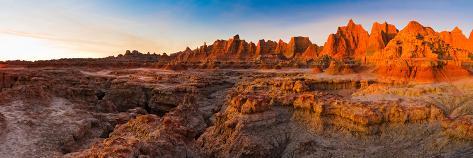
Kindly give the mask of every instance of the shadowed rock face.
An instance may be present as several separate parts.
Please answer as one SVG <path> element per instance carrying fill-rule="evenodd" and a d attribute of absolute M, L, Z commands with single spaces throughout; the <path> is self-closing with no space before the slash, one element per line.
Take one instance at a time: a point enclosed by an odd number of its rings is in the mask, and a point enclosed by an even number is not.
<path fill-rule="evenodd" d="M 208 120 L 215 109 L 222 105 L 217 102 L 208 101 L 215 99 L 222 100 L 222 92 L 232 84 L 225 81 L 225 77 L 211 77 L 219 74 L 206 75 L 202 74 L 182 75 L 178 73 L 155 72 L 135 70 L 117 70 L 93 72 L 68 69 L 19 69 L 0 71 L 3 76 L 1 81 L 4 86 L 0 89 L 0 125 L 2 129 L 0 133 L 0 157 L 39 157 L 58 156 L 90 147 L 90 145 L 108 137 L 116 125 L 123 124 L 139 115 L 153 114 L 158 116 L 162 116 L 178 107 L 187 96 L 204 95 L 192 101 L 194 105 L 197 101 L 201 107 L 198 112 L 180 112 L 184 114 L 195 115 L 202 119 Z M 196 124 L 205 127 L 206 122 Z"/>
<path fill-rule="evenodd" d="M 312 45 L 312 44 L 308 37 L 292 37 L 286 49 L 283 54 L 287 59 L 291 59 L 295 56 L 298 56 L 306 51 L 307 48 Z"/>
<path fill-rule="evenodd" d="M 259 40 L 256 49 L 256 56 L 259 57 L 267 55 L 272 55 L 277 54 L 276 51 L 277 46 L 278 48 L 278 43 L 274 41 L 269 40 L 267 41 L 263 40 Z"/>
<path fill-rule="evenodd" d="M 391 40 L 396 36 L 398 32 L 397 28 L 393 25 L 389 24 L 386 22 L 382 24 L 375 22 L 372 26 L 372 28 L 369 40 L 367 52 L 367 56 L 374 54 L 374 53 L 382 50 L 389 42 Z"/>

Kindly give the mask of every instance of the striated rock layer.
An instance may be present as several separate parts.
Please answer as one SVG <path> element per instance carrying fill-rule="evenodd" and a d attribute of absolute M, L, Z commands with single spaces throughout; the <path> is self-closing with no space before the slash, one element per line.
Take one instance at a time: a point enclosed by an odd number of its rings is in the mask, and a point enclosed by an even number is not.
<path fill-rule="evenodd" d="M 385 22 L 381 24 L 377 22 L 375 22 L 372 26 L 372 28 L 369 39 L 368 47 L 366 51 L 366 55 L 368 56 L 372 55 L 376 52 L 380 51 L 385 48 L 385 47 L 397 34 L 399 32 L 395 26 L 387 23 L 388 22 Z"/>
<path fill-rule="evenodd" d="M 370 62 L 374 63 L 378 68 L 378 72 L 387 82 L 407 82 L 411 81 L 418 82 L 425 82 L 448 81 L 454 80 L 467 77 L 469 73 L 461 67 L 461 61 L 466 60 L 465 57 L 469 52 L 465 50 L 452 48 L 442 39 L 439 33 L 435 32 L 432 28 L 423 26 L 417 22 L 412 21 L 392 39 L 384 49 L 376 53 L 371 57 Z"/>
<path fill-rule="evenodd" d="M 449 45 L 454 48 L 470 50 L 473 50 L 473 44 L 472 46 L 469 40 L 458 27 L 456 27 L 450 32 L 444 31 L 440 33 L 441 38 L 445 41 L 445 43 Z"/>
<path fill-rule="evenodd" d="M 321 53 L 323 55 L 328 55 L 333 58 L 338 59 L 348 59 L 363 60 L 366 55 L 366 51 L 368 47 L 369 41 L 369 35 L 367 31 L 359 24 L 355 24 L 353 20 L 350 20 L 346 27 L 339 27 L 336 34 L 330 34 L 325 44 Z"/>
<path fill-rule="evenodd" d="M 379 75 L 386 82 L 406 83 L 411 82 L 428 82 L 451 81 L 464 78 L 469 75 L 468 71 L 473 63 L 473 45 L 472 38 L 468 39 L 458 27 L 450 32 L 443 32 L 439 33 L 429 27 L 424 27 L 420 23 L 413 21 L 400 31 L 393 25 L 386 23 L 374 23 L 370 34 L 360 25 L 350 20 L 346 26 L 339 27 L 336 33 L 330 35 L 323 47 L 319 47 L 311 42 L 307 37 L 291 37 L 290 43 L 261 40 L 256 45 L 240 39 L 238 35 L 228 40 L 218 40 L 209 46 L 205 45 L 195 50 L 187 49 L 182 52 L 176 53 L 169 67 L 173 69 L 198 68 L 258 68 L 307 67 L 324 70 L 330 74 L 347 74 L 360 72 L 361 68 L 376 67 Z M 331 66 L 334 61 L 339 64 L 338 69 Z"/>
<path fill-rule="evenodd" d="M 472 109 L 471 99 L 473 86 L 467 82 L 455 87 L 435 87 L 441 84 L 421 85 L 394 86 L 378 83 L 375 77 L 352 75 L 336 76 L 324 74 L 314 74 L 306 69 L 265 71 L 257 70 L 185 70 L 177 71 L 145 68 L 137 69 L 106 69 L 96 70 L 72 68 L 48 68 L 0 69 L 2 87 L 0 93 L 0 157 L 329 157 L 370 157 L 439 157 L 468 157 L 473 146 L 471 141 Z M 454 95 L 461 90 L 463 95 Z"/>
<path fill-rule="evenodd" d="M 292 37 L 288 43 L 286 43 L 281 40 L 277 42 L 269 40 L 260 40 L 256 45 L 250 41 L 250 43 L 240 39 L 239 35 L 235 35 L 234 37 L 227 40 L 216 40 L 213 44 L 208 46 L 205 44 L 196 49 L 192 50 L 188 48 L 184 51 L 173 54 L 174 59 L 169 65 L 176 66 L 180 65 L 185 66 L 206 68 L 233 67 L 258 67 L 262 65 L 276 66 L 278 63 L 286 61 L 306 61 L 313 60 L 316 58 L 319 51 L 317 46 L 310 41 L 308 37 Z"/>

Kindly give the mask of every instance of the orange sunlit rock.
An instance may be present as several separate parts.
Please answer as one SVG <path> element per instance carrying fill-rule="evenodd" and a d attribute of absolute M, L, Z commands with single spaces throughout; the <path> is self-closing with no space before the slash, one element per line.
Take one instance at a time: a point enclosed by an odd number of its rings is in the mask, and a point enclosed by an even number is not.
<path fill-rule="evenodd" d="M 473 50 L 473 45 L 471 45 L 469 40 L 458 27 L 456 27 L 450 32 L 444 31 L 440 33 L 441 37 L 446 43 L 455 48 L 457 48 L 469 50 Z"/>
<path fill-rule="evenodd" d="M 404 29 L 400 31 L 395 38 L 391 40 L 383 50 L 376 53 L 373 60 L 371 61 L 377 65 L 379 74 L 384 77 L 385 81 L 392 82 L 407 82 L 411 81 L 420 82 L 425 82 L 448 81 L 454 78 L 465 78 L 469 73 L 460 66 L 461 62 L 457 60 L 457 51 L 449 46 L 441 37 L 439 33 L 435 32 L 432 28 L 423 26 L 415 21 L 411 21 Z"/>
<path fill-rule="evenodd" d="M 309 39 L 308 37 L 302 37 L 298 36 L 300 37 L 292 37 L 285 50 L 283 54 L 287 59 L 291 59 L 295 56 L 299 55 L 305 52 L 305 51 L 312 43 Z"/>
<path fill-rule="evenodd" d="M 371 34 L 370 34 L 367 52 L 366 56 L 372 55 L 376 52 L 381 51 L 388 43 L 391 40 L 396 36 L 398 32 L 397 28 L 393 25 L 389 24 L 385 22 L 381 24 L 377 22 L 375 22 L 372 26 Z"/>
<path fill-rule="evenodd" d="M 472 42 L 473 44 L 473 30 L 472 30 L 469 37 L 470 42 Z"/>
<path fill-rule="evenodd" d="M 312 45 L 309 45 L 305 51 L 300 55 L 299 59 L 305 61 L 312 60 L 310 59 L 315 59 L 318 55 L 318 46 L 314 44 L 310 44 Z"/>
<path fill-rule="evenodd" d="M 369 39 L 369 35 L 367 31 L 360 25 L 353 22 L 353 20 L 350 20 L 346 27 L 339 27 L 336 34 L 330 34 L 327 41 L 325 44 L 321 53 L 323 55 L 328 55 L 336 59 L 354 59 L 359 60 L 363 59 L 366 55 L 366 51 L 368 46 Z"/>

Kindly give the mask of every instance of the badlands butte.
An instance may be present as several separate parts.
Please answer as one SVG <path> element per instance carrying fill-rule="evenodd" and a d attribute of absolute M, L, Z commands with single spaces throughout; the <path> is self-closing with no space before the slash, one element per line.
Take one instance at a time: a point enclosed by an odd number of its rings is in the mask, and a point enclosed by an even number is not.
<path fill-rule="evenodd" d="M 473 32 L 468 39 L 458 27 L 451 31 L 438 32 L 413 20 L 400 30 L 389 23 L 374 23 L 370 33 L 350 19 L 347 26 L 339 27 L 336 33 L 330 35 L 323 46 L 316 45 L 306 37 L 292 37 L 288 43 L 281 41 L 261 40 L 256 43 L 244 41 L 237 35 L 227 40 L 217 40 L 212 44 L 167 55 L 143 54 L 137 51 L 127 51 L 124 55 L 95 59 L 65 59 L 41 61 L 6 61 L 0 63 L 0 157 L 212 157 L 473 157 L 473 41 Z"/>

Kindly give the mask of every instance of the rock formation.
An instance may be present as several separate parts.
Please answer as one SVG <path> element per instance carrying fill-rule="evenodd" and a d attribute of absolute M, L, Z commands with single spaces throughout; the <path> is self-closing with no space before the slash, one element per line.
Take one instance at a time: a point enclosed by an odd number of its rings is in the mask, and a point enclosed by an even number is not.
<path fill-rule="evenodd" d="M 372 60 L 378 67 L 378 71 L 381 76 L 384 76 L 387 81 L 403 82 L 407 82 L 411 81 L 420 82 L 448 81 L 469 76 L 468 72 L 460 67 L 459 56 L 464 56 L 464 51 L 460 51 L 450 48 L 442 39 L 439 33 L 435 32 L 432 28 L 423 26 L 417 22 L 412 21 L 394 37 L 382 51 L 377 52 Z"/>
<path fill-rule="evenodd" d="M 240 39 L 239 35 L 235 35 L 234 37 L 227 40 L 219 40 L 215 41 L 212 45 L 208 46 L 205 44 L 197 49 L 193 50 L 188 48 L 184 51 L 177 53 L 175 58 L 173 62 L 196 62 L 219 61 L 230 61 L 251 60 L 255 55 L 256 49 L 257 49 L 255 44 L 250 42 L 250 43 Z"/>
<path fill-rule="evenodd" d="M 93 59 L 66 59 L 35 61 L 12 61 L 0 62 L 0 157 L 473 157 L 473 86 L 469 77 L 473 69 L 473 31 L 468 40 L 460 29 L 439 33 L 412 20 L 401 32 L 388 23 L 374 23 L 370 34 L 350 19 L 347 26 L 339 27 L 336 34 L 331 34 L 323 48 L 313 44 L 308 37 L 292 37 L 288 43 L 283 41 L 259 40 L 257 44 L 241 39 L 238 34 L 227 40 L 217 40 L 210 45 L 206 43 L 195 49 L 189 48 L 177 53 L 161 55 L 128 50 L 122 55 Z"/>
<path fill-rule="evenodd" d="M 259 40 L 257 44 L 255 56 L 259 58 L 264 58 L 265 56 L 272 55 L 277 55 L 276 50 L 277 46 L 278 48 L 278 43 L 270 40 L 266 41 L 263 39 L 264 40 Z"/>
<path fill-rule="evenodd" d="M 473 87 L 469 82 L 402 85 L 393 86 L 379 82 L 378 78 L 363 74 L 336 76 L 321 74 L 314 74 L 306 69 L 272 70 L 237 70 L 227 69 L 205 70 L 195 69 L 178 71 L 146 68 L 107 68 L 71 67 L 61 68 L 47 67 L 15 68 L 0 69 L 0 157 L 331 157 L 384 157 L 432 157 L 440 155 L 466 157 L 470 156 L 472 135 L 473 113 L 468 101 L 473 95 Z M 353 73 L 343 61 L 333 61 L 338 74 Z M 458 88 L 464 93 L 455 95 L 452 86 L 444 88 L 438 85 L 460 84 Z M 444 96 L 446 101 L 429 100 Z M 450 105 L 450 101 L 461 105 Z M 367 153 L 366 149 L 374 150 Z"/>
<path fill-rule="evenodd" d="M 292 37 L 289 43 L 285 43 L 284 41 L 280 40 L 277 42 L 269 40 L 259 40 L 256 45 L 251 42 L 249 43 L 244 40 L 240 40 L 240 36 L 236 35 L 228 40 L 217 40 L 211 46 L 204 45 L 194 50 L 187 48 L 183 51 L 179 52 L 174 55 L 174 58 L 167 67 L 202 67 L 206 68 L 225 67 L 241 67 L 245 68 L 252 67 L 261 67 L 257 64 L 264 64 L 272 66 L 278 65 L 278 63 L 291 62 L 303 62 L 313 60 L 317 57 L 319 49 L 317 45 L 313 44 L 308 37 Z"/>
<path fill-rule="evenodd" d="M 458 78 L 465 75 L 460 67 L 465 67 L 473 72 L 473 31 L 468 39 L 457 26 L 450 33 L 446 31 L 439 33 L 428 27 L 423 26 L 415 22 L 411 22 L 404 30 L 400 36 L 395 26 L 387 23 L 374 23 L 370 34 L 360 25 L 350 20 L 346 26 L 339 27 L 336 33 L 330 35 L 323 47 L 313 44 L 308 37 L 297 36 L 290 39 L 289 44 L 283 41 L 259 40 L 257 44 L 241 39 L 238 34 L 227 40 L 216 40 L 210 46 L 206 43 L 194 49 L 188 47 L 182 51 L 169 55 L 165 53 L 161 55 L 148 53 L 144 54 L 134 50 L 129 50 L 122 56 L 93 59 L 63 59 L 31 62 L 25 61 L 16 61 L 0 62 L 0 67 L 10 66 L 39 67 L 49 66 L 58 67 L 68 66 L 101 68 L 106 67 L 134 68 L 143 67 L 161 68 L 180 71 L 191 69 L 212 69 L 227 68 L 246 69 L 250 68 L 263 69 L 298 68 L 311 68 L 318 67 L 323 70 L 329 67 L 331 60 L 341 61 L 346 74 L 356 69 L 352 66 L 369 68 L 374 65 L 380 68 L 381 76 L 398 76 L 393 78 L 403 78 L 404 81 L 415 80 L 418 67 L 420 74 L 434 77 L 426 77 L 425 81 L 444 80 L 439 78 L 438 72 L 445 74 L 452 72 L 461 74 Z M 454 69 L 449 72 L 436 68 L 431 73 L 423 74 L 431 69 L 429 65 L 434 65 L 434 67 L 442 67 L 446 65 Z M 394 58 L 401 63 L 408 58 L 407 64 L 394 64 Z M 424 65 L 428 68 L 421 68 L 415 65 Z M 426 62 L 412 62 L 421 59 Z"/>
<path fill-rule="evenodd" d="M 372 26 L 371 34 L 370 34 L 367 51 L 367 56 L 373 55 L 376 52 L 380 51 L 385 48 L 385 47 L 389 42 L 391 40 L 396 36 L 398 32 L 397 28 L 393 25 L 389 24 L 386 21 L 382 24 L 375 22 Z"/>
<path fill-rule="evenodd" d="M 299 56 L 306 51 L 307 48 L 312 45 L 312 44 L 308 37 L 302 37 L 298 36 L 300 37 L 292 37 L 290 41 L 287 46 L 287 47 L 283 53 L 283 54 L 286 59 L 291 59 L 295 57 L 295 56 Z"/>
<path fill-rule="evenodd" d="M 441 38 L 445 41 L 445 43 L 449 45 L 454 48 L 464 49 L 469 50 L 473 50 L 473 44 L 472 46 L 469 40 L 458 27 L 456 27 L 450 32 L 444 31 L 440 33 Z"/>
<path fill-rule="evenodd" d="M 317 58 L 318 56 L 318 46 L 316 44 L 312 44 L 310 45 L 305 50 L 301 55 L 300 54 L 299 60 L 306 61 L 313 60 Z"/>
<path fill-rule="evenodd" d="M 466 115 L 464 116 L 460 116 L 462 117 L 452 120 L 447 120 L 443 121 L 443 126 L 446 130 L 446 133 L 451 136 L 453 137 L 465 139 L 469 140 L 473 140 L 473 115 Z"/>
<path fill-rule="evenodd" d="M 149 115 L 139 116 L 122 125 L 117 126 L 107 139 L 100 143 L 95 144 L 89 149 L 68 155 L 65 157 L 138 157 L 146 155 L 152 157 L 196 157 L 199 155 L 192 150 L 191 144 L 186 144 L 186 142 L 191 142 L 197 135 L 205 129 L 205 124 L 204 119 L 195 106 L 183 105 L 178 107 L 175 111 L 171 112 L 160 118 L 155 115 Z"/>
<path fill-rule="evenodd" d="M 360 25 L 354 23 L 351 19 L 347 25 L 348 26 L 339 27 L 336 34 L 330 34 L 325 44 L 321 53 L 323 55 L 328 55 L 336 59 L 349 59 L 362 60 L 365 58 L 369 40 L 369 35 L 367 31 Z"/>

